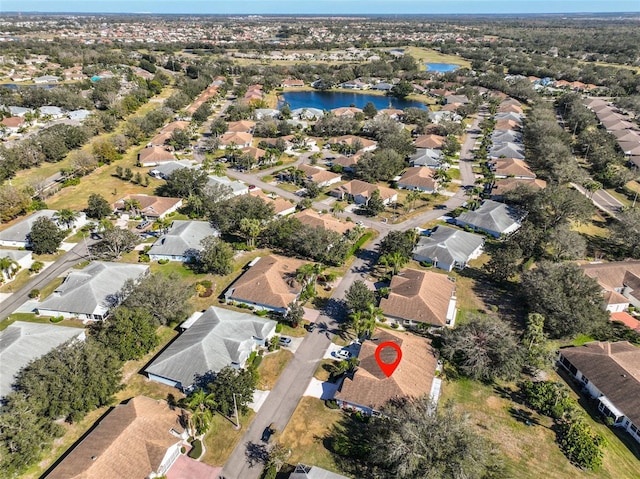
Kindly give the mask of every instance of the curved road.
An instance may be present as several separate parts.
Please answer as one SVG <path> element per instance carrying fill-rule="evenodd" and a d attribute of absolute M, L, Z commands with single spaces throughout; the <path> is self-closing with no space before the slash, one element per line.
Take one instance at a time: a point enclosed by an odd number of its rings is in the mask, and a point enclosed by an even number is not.
<path fill-rule="evenodd" d="M 286 367 L 239 443 L 233 451 L 224 467 L 221 477 L 228 479 L 258 479 L 264 466 L 259 457 L 265 457 L 267 450 L 261 440 L 261 436 L 266 427 L 273 423 L 279 431 L 283 431 L 292 416 L 326 350 L 330 345 L 332 337 L 338 330 L 339 323 L 345 316 L 342 301 L 347 290 L 354 281 L 367 275 L 377 259 L 377 249 L 381 240 L 393 229 L 408 230 L 440 217 L 449 210 L 459 207 L 465 200 L 464 190 L 462 189 L 446 201 L 446 210 L 434 210 L 428 211 L 397 225 L 388 224 L 364 218 L 362 220 L 365 226 L 378 230 L 379 234 L 376 240 L 359 253 L 352 265 L 335 289 L 326 308 L 316 322 L 318 326 L 315 332 L 306 335 L 290 363 Z M 459 164 L 463 186 L 474 185 L 475 179 L 472 169 L 473 156 L 472 151 L 476 140 L 480 134 L 478 123 L 488 114 L 484 106 L 468 129 L 461 151 Z M 257 175 L 228 170 L 228 175 L 291 199 L 299 200 L 294 194 L 259 180 Z M 321 209 L 325 209 L 327 205 L 313 204 Z"/>

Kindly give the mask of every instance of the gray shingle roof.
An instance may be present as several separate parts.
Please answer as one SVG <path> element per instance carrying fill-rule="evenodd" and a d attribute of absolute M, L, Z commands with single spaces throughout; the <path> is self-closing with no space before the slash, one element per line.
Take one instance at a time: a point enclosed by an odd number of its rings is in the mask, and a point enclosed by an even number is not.
<path fill-rule="evenodd" d="M 309 466 L 302 464 L 298 464 L 295 469 L 293 473 L 290 474 L 289 479 L 348 479 L 347 477 L 318 467 L 319 466 Z"/>
<path fill-rule="evenodd" d="M 10 392 L 16 373 L 30 362 L 42 356 L 61 344 L 84 333 L 83 329 L 63 326 L 16 321 L 0 333 L 0 362 L 2 369 L 0 376 L 0 396 L 4 396 Z"/>
<path fill-rule="evenodd" d="M 172 173 L 177 170 L 184 168 L 192 168 L 193 166 L 190 161 L 186 160 L 180 160 L 176 161 L 172 161 L 163 163 L 154 167 L 149 171 L 154 175 L 166 178 Z"/>
<path fill-rule="evenodd" d="M 0 249 L 0 258 L 4 258 L 8 257 L 12 260 L 17 262 L 28 256 L 32 254 L 30 251 L 20 250 Z"/>
<path fill-rule="evenodd" d="M 525 158 L 524 153 L 524 149 L 522 145 L 510 142 L 506 142 L 502 143 L 496 144 L 490 149 L 489 156 L 495 158 L 501 157 L 519 159 L 523 160 Z"/>
<path fill-rule="evenodd" d="M 233 363 L 243 363 L 251 352 L 256 340 L 261 340 L 275 333 L 276 322 L 251 315 L 212 306 L 208 309 L 184 332 L 145 369 L 147 373 L 179 382 L 184 389 L 190 387 L 198 375 L 203 375 L 211 371 L 216 372 Z"/>
<path fill-rule="evenodd" d="M 469 259 L 472 253 L 479 247 L 484 244 L 484 239 L 482 236 L 445 226 L 440 226 L 428 237 L 421 237 L 414 249 L 412 254 L 449 264 L 460 263 L 466 263 Z"/>
<path fill-rule="evenodd" d="M 70 272 L 61 285 L 47 298 L 39 304 L 37 309 L 82 314 L 98 314 L 102 315 L 109 310 L 110 297 L 121 290 L 128 279 L 137 279 L 149 270 L 149 266 L 144 265 L 95 261 L 83 269 Z"/>
<path fill-rule="evenodd" d="M 515 121 L 519 123 L 522 123 L 522 115 L 514 112 L 500 112 L 495 115 L 495 119 L 498 120 L 511 120 Z"/>
<path fill-rule="evenodd" d="M 419 148 L 414 155 L 410 157 L 410 163 L 415 166 L 439 167 L 442 162 L 443 156 L 442 151 L 435 149 L 429 149 Z"/>
<path fill-rule="evenodd" d="M 469 211 L 462 214 L 455 220 L 459 223 L 468 224 L 488 232 L 497 232 L 502 234 L 512 230 L 517 225 L 519 225 L 522 216 L 516 208 L 505 204 L 490 200 L 485 200 L 481 206 L 476 211 Z"/>
<path fill-rule="evenodd" d="M 201 242 L 205 237 L 213 235 L 219 236 L 219 231 L 212 226 L 209 222 L 203 221 L 175 220 L 172 224 L 168 232 L 157 240 L 152 246 L 149 251 L 149 255 L 192 256 L 187 253 L 202 250 Z"/>
<path fill-rule="evenodd" d="M 39 217 L 44 217 L 52 219 L 56 211 L 54 210 L 41 210 L 0 232 L 0 241 L 16 241 L 21 242 L 26 241 L 27 236 L 30 232 L 33 224 Z"/>

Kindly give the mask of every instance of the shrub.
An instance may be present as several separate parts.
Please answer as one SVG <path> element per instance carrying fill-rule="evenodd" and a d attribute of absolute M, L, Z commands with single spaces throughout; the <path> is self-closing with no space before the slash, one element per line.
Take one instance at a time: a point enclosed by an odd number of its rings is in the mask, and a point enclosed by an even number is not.
<path fill-rule="evenodd" d="M 574 463 L 581 467 L 586 468 L 591 470 L 595 470 L 601 466 L 603 453 L 602 448 L 604 440 L 601 436 L 594 432 L 588 424 L 582 420 L 578 419 L 570 422 L 563 422 L 559 425 L 558 436 L 558 442 L 565 455 Z"/>
<path fill-rule="evenodd" d="M 198 459 L 202 454 L 202 444 L 200 440 L 196 439 L 191 443 L 193 448 L 189 451 L 188 456 L 194 459 Z"/>
<path fill-rule="evenodd" d="M 61 186 L 63 188 L 70 186 L 75 186 L 80 184 L 80 178 L 71 178 L 64 181 Z"/>
<path fill-rule="evenodd" d="M 138 262 L 144 263 L 148 263 L 150 262 L 150 258 L 148 254 L 140 253 L 138 258 Z"/>
<path fill-rule="evenodd" d="M 280 323 L 279 322 L 276 326 L 276 333 L 280 333 L 282 331 L 283 327 L 284 326 Z"/>
<path fill-rule="evenodd" d="M 208 280 L 203 280 L 198 283 L 200 284 L 207 289 L 211 288 L 212 286 L 212 281 Z"/>
<path fill-rule="evenodd" d="M 167 259 L 160 259 L 159 261 L 158 259 L 158 264 L 163 265 L 169 263 L 169 260 Z"/>
<path fill-rule="evenodd" d="M 397 322 L 396 324 L 395 322 L 391 324 L 391 327 L 394 329 L 398 329 L 399 326 Z"/>
<path fill-rule="evenodd" d="M 264 317 L 267 316 L 268 312 L 267 310 L 257 310 L 253 313 L 260 317 Z"/>
<path fill-rule="evenodd" d="M 38 289 L 32 289 L 28 295 L 28 297 L 34 299 L 32 298 L 37 298 L 40 294 L 40 290 Z"/>
<path fill-rule="evenodd" d="M 330 400 L 325 400 L 325 406 L 330 409 L 339 409 L 339 407 L 337 401 L 334 399 L 328 399 Z"/>
<path fill-rule="evenodd" d="M 278 471 L 274 465 L 271 465 L 265 469 L 263 476 L 262 475 L 263 479 L 276 479 Z"/>
<path fill-rule="evenodd" d="M 55 317 L 51 317 L 50 320 L 51 323 L 58 323 L 62 321 L 63 321 L 64 317 L 62 316 L 57 316 Z"/>
<path fill-rule="evenodd" d="M 29 270 L 32 273 L 37 273 L 41 271 L 44 267 L 44 263 L 40 261 L 34 261 Z"/>

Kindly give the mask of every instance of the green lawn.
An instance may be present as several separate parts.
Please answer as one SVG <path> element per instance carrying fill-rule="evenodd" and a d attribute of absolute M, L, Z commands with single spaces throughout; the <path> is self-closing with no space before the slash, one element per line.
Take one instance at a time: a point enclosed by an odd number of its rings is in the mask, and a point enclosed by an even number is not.
<path fill-rule="evenodd" d="M 513 386 L 509 384 L 502 385 L 502 390 L 467 379 L 444 382 L 440 401 L 453 400 L 460 410 L 469 415 L 471 422 L 479 434 L 491 441 L 499 449 L 510 477 L 521 479 L 555 478 L 560 479 L 599 478 L 631 479 L 640 477 L 640 463 L 634 455 L 609 428 L 590 419 L 588 421 L 592 427 L 606 439 L 606 443 L 602 469 L 596 472 L 583 471 L 570 464 L 555 442 L 555 434 L 551 429 L 552 423 L 551 419 L 539 415 L 525 406 L 514 402 L 507 396 Z M 526 415 L 530 415 L 533 425 L 529 426 L 514 417 L 519 410 Z"/>
<path fill-rule="evenodd" d="M 276 352 L 264 356 L 258 368 L 259 378 L 258 385 L 258 389 L 263 390 L 271 390 L 275 385 L 279 377 L 283 370 L 293 357 L 293 353 L 283 348 Z"/>

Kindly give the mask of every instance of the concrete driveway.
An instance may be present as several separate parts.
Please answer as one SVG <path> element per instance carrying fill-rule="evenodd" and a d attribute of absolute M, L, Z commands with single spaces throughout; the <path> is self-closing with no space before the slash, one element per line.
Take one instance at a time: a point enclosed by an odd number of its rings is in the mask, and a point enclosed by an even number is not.
<path fill-rule="evenodd" d="M 290 351 L 295 354 L 298 349 L 302 343 L 304 339 L 304 337 L 294 337 L 286 336 L 287 335 L 281 337 L 288 337 L 291 339 L 291 343 L 287 346 L 281 346 L 282 349 Z"/>
<path fill-rule="evenodd" d="M 314 397 L 319 399 L 326 400 L 333 399 L 340 386 L 342 381 L 338 381 L 337 383 L 325 382 L 319 380 L 313 377 L 305 392 L 303 396 Z"/>

